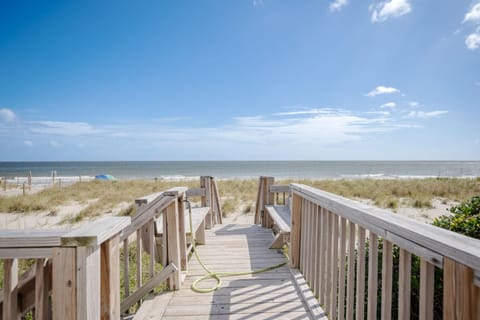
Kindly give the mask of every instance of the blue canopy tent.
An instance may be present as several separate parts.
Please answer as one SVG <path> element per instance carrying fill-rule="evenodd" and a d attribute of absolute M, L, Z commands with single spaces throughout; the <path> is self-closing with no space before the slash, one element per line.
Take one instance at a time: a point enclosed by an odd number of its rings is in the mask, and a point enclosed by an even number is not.
<path fill-rule="evenodd" d="M 111 175 L 107 174 L 99 174 L 101 175 L 96 175 L 95 178 L 97 180 L 116 180 L 116 178 Z"/>

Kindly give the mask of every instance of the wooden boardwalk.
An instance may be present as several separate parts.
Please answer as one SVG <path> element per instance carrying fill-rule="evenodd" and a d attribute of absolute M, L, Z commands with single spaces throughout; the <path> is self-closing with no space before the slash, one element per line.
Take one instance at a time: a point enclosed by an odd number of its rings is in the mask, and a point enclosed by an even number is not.
<path fill-rule="evenodd" d="M 192 291 L 190 287 L 194 280 L 206 273 L 193 256 L 190 261 L 188 274 L 179 292 L 168 292 L 145 301 L 134 319 L 183 319 L 187 320 L 212 319 L 313 319 L 305 300 L 313 301 L 313 297 L 305 298 L 301 291 L 309 291 L 305 286 L 301 287 L 301 280 L 294 276 L 287 265 L 277 269 L 253 275 L 247 275 L 222 278 L 222 287 L 211 293 L 197 293 Z M 279 250 L 272 250 L 268 249 L 273 238 L 271 230 L 255 225 L 246 224 L 242 225 L 234 224 L 219 225 L 206 233 L 206 245 L 198 246 L 198 251 L 204 263 L 213 271 L 239 271 L 255 269 L 260 269 L 283 262 L 285 258 Z M 215 284 L 215 280 L 205 280 L 199 287 L 208 287 Z"/>

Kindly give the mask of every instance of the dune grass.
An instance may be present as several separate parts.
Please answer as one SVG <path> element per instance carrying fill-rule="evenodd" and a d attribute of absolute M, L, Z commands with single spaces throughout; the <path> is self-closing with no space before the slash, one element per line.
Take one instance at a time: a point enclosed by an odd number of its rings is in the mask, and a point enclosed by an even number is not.
<path fill-rule="evenodd" d="M 465 201 L 476 195 L 480 194 L 480 178 L 472 179 L 442 178 L 430 178 L 428 179 L 412 179 L 402 180 L 394 179 L 382 180 L 370 179 L 348 180 L 304 180 L 299 182 L 333 193 L 341 195 L 348 198 L 367 199 L 372 200 L 376 206 L 394 209 L 400 205 L 409 207 L 420 208 L 426 208 L 431 207 L 431 201 L 436 198 L 449 200 L 457 202 Z"/>
<path fill-rule="evenodd" d="M 30 213 L 45 210 L 55 213 L 56 207 L 74 201 L 87 205 L 83 210 L 66 222 L 74 223 L 88 217 L 92 217 L 109 212 L 121 202 L 132 203 L 136 198 L 176 186 L 199 187 L 199 181 L 195 180 L 189 181 L 117 180 L 119 181 L 94 181 L 82 182 L 62 188 L 48 188 L 37 193 L 24 196 L 6 197 L 0 197 L 0 212 L 21 213 Z M 401 206 L 420 208 L 427 208 L 432 206 L 431 201 L 436 198 L 460 202 L 480 194 L 480 179 L 430 178 L 432 179 L 384 180 L 367 179 L 351 180 L 278 180 L 275 184 L 288 184 L 292 182 L 301 183 L 350 198 L 357 199 L 369 199 L 379 207 L 395 209 Z M 258 186 L 258 179 L 234 179 L 222 180 L 217 180 L 224 213 L 228 215 L 242 208 L 250 212 L 254 210 Z M 132 215 L 136 211 L 132 206 L 121 211 L 119 215 Z"/>

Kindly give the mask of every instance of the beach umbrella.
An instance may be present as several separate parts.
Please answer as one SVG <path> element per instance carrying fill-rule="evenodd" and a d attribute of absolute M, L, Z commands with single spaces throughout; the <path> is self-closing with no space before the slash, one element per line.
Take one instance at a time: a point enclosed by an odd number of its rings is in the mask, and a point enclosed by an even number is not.
<path fill-rule="evenodd" d="M 96 175 L 95 178 L 97 180 L 116 180 L 116 178 L 111 175 L 107 174 L 99 174 L 101 175 Z"/>

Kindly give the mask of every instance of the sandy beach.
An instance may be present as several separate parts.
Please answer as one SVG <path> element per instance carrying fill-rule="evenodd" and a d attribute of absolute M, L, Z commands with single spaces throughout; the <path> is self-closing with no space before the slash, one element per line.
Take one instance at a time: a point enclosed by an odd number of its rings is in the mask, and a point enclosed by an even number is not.
<path fill-rule="evenodd" d="M 75 217 L 89 206 L 94 205 L 100 200 L 97 197 L 83 201 L 69 200 L 48 210 L 40 210 L 27 213 L 9 212 L 0 212 L 0 229 L 23 229 L 70 228 L 77 226 L 94 219 L 105 216 L 115 216 L 133 204 L 133 202 L 119 202 L 104 210 L 99 214 L 93 217 L 76 221 Z M 394 209 L 383 208 L 395 214 L 402 215 L 424 223 L 430 223 L 436 218 L 442 215 L 449 214 L 448 209 L 458 204 L 458 201 L 436 198 L 431 201 L 431 207 L 417 208 L 403 204 L 400 198 L 399 201 L 400 205 Z M 238 202 L 237 204 L 226 213 L 225 221 L 239 223 L 253 223 L 253 208 L 246 209 L 248 205 L 252 208 L 251 201 Z M 14 188 L 9 188 L 6 192 L 0 189 L 0 201 L 8 197 L 21 197 L 23 190 L 21 186 Z M 34 185 L 31 191 L 27 191 L 27 196 L 38 193 L 46 188 L 52 187 L 43 185 Z M 354 200 L 367 204 L 371 206 L 376 206 L 373 200 L 355 197 Z M 231 196 L 222 196 L 222 202 L 231 200 Z M 177 183 L 181 185 L 182 181 Z"/>

